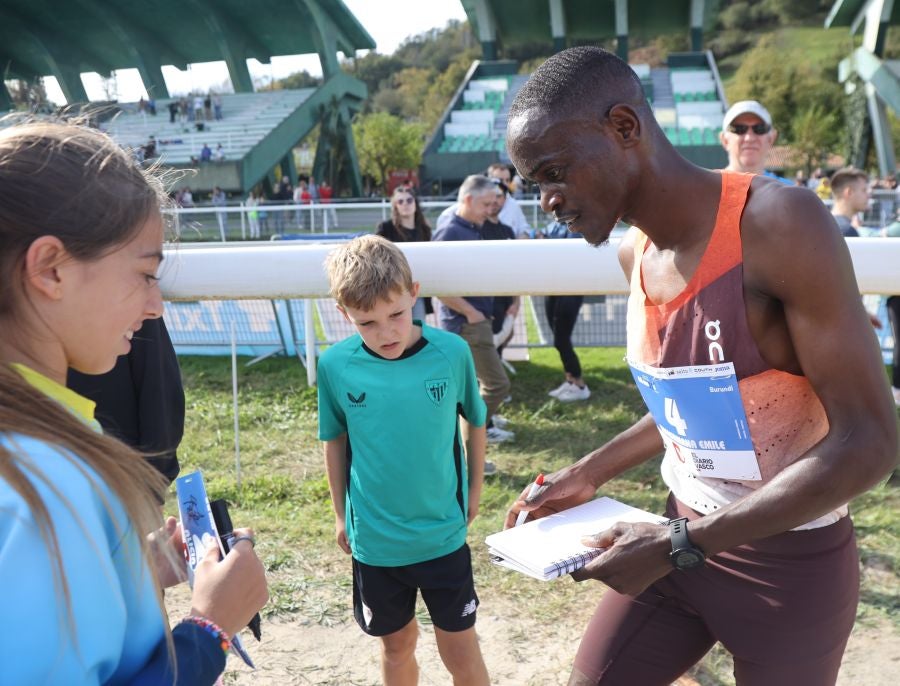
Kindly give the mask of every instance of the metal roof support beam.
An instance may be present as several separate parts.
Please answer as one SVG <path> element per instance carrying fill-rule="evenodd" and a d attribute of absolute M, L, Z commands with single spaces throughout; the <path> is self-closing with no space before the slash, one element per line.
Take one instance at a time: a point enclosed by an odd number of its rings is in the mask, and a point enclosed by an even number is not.
<path fill-rule="evenodd" d="M 853 24 L 857 25 L 863 14 L 865 18 L 865 23 L 862 46 L 874 55 L 880 58 L 884 57 L 884 47 L 895 0 L 871 0 L 860 12 Z"/>
<path fill-rule="evenodd" d="M 703 20 L 705 9 L 705 0 L 691 0 L 690 11 L 690 36 L 691 50 L 695 52 L 702 51 L 703 41 Z"/>
<path fill-rule="evenodd" d="M 549 4 L 551 31 L 554 51 L 558 52 L 566 48 L 566 30 L 565 17 L 563 5 L 563 0 L 549 0 Z"/>
<path fill-rule="evenodd" d="M 147 55 L 143 51 L 135 50 L 135 57 L 138 63 L 138 70 L 145 88 L 151 98 L 169 98 L 169 92 L 161 69 L 161 65 L 158 61 Z"/>
<path fill-rule="evenodd" d="M 221 4 L 213 3 L 208 0 L 187 0 L 203 17 L 213 36 L 229 71 L 229 75 L 236 93 L 253 92 L 253 84 L 246 61 L 247 57 L 253 57 L 266 64 L 270 58 L 268 51 L 257 39 L 237 24 L 235 20 L 223 10 Z"/>
<path fill-rule="evenodd" d="M 13 57 L 5 53 L 0 53 L 0 67 L 2 67 L 3 79 L 13 79 L 34 80 L 41 77 L 46 71 L 47 65 L 46 59 L 39 64 L 21 55 Z"/>
<path fill-rule="evenodd" d="M 900 113 L 900 79 L 882 63 L 880 59 L 865 48 L 861 47 L 855 50 L 851 57 L 841 63 L 839 67 L 840 79 L 845 82 L 854 71 L 865 83 L 867 108 L 881 174 L 894 173 L 896 164 L 890 130 L 885 107 L 889 107 L 896 113 Z"/>
<path fill-rule="evenodd" d="M 340 71 L 340 67 L 337 56 L 339 42 L 343 44 L 345 54 L 347 54 L 346 46 L 348 42 L 326 11 L 324 11 L 316 0 L 304 0 L 302 9 L 306 10 L 312 18 L 316 28 L 313 37 L 323 74 L 323 78 L 327 80 Z M 353 55 L 356 51 L 351 50 L 349 54 Z"/>
<path fill-rule="evenodd" d="M 75 0 L 99 22 L 105 24 L 119 40 L 134 60 L 147 92 L 156 98 L 165 98 L 170 96 L 162 73 L 160 56 L 167 55 L 173 58 L 174 66 L 182 70 L 187 68 L 188 58 L 167 42 L 154 35 L 128 17 L 112 3 L 101 6 L 97 0 Z"/>
<path fill-rule="evenodd" d="M 345 95 L 339 100 L 333 99 L 325 108 L 321 123 L 321 132 L 316 150 L 313 168 L 313 176 L 320 181 L 327 178 L 332 185 L 344 184 L 350 188 L 354 196 L 362 196 L 362 180 L 359 170 L 359 163 L 352 132 L 352 117 L 360 108 L 360 102 Z"/>
<path fill-rule="evenodd" d="M 475 11 L 478 30 L 478 38 L 482 47 L 483 58 L 489 61 L 497 59 L 497 32 L 496 23 L 488 0 L 475 0 Z"/>
<path fill-rule="evenodd" d="M 296 186 L 298 179 L 298 174 L 294 158 L 293 148 L 290 148 L 279 163 L 281 171 L 282 177 L 287 177 L 290 181 L 292 186 Z"/>
<path fill-rule="evenodd" d="M 352 193 L 355 197 L 361 197 L 363 193 L 362 179 L 359 169 L 359 161 L 353 137 L 351 124 L 353 116 L 353 112 L 347 103 L 342 103 L 338 120 L 338 131 L 344 142 L 347 158 L 345 168 L 348 177 L 347 181 L 351 189 Z"/>
<path fill-rule="evenodd" d="M 87 102 L 88 98 L 80 74 L 80 66 L 85 63 L 110 73 L 114 67 L 102 59 L 76 47 L 60 35 L 45 36 L 37 32 L 19 16 L 7 10 L 0 11 L 0 18 L 6 26 L 14 29 L 22 37 L 31 42 L 42 56 L 51 74 L 57 78 L 61 89 L 68 103 Z"/>
<path fill-rule="evenodd" d="M 894 153 L 890 127 L 884 102 L 879 98 L 876 89 L 870 82 L 865 85 L 869 116 L 881 177 L 896 173 L 896 159 Z"/>
<path fill-rule="evenodd" d="M 12 28 L 22 36 L 31 41 L 44 53 L 56 60 L 65 62 L 71 67 L 87 67 L 86 71 L 95 71 L 108 74 L 115 70 L 115 65 L 107 61 L 104 57 L 90 49 L 72 42 L 58 32 L 51 29 L 47 29 L 31 17 L 25 18 L 7 8 L 0 10 L 0 18 L 8 27 Z"/>
<path fill-rule="evenodd" d="M 183 71 L 187 69 L 187 65 L 190 61 L 185 53 L 161 36 L 153 33 L 129 17 L 118 8 L 115 3 L 101 3 L 97 0 L 75 0 L 100 23 L 105 24 L 137 60 L 146 59 L 147 55 L 154 55 L 170 58 L 172 65 Z M 150 64 L 162 61 L 157 57 L 149 60 Z"/>
<path fill-rule="evenodd" d="M 12 100 L 12 97 L 3 80 L 0 80 L 0 110 L 9 110 L 13 108 L 14 104 Z"/>
<path fill-rule="evenodd" d="M 628 62 L 628 0 L 615 0 L 615 20 L 617 39 L 617 45 L 616 54 L 624 61 Z"/>
<path fill-rule="evenodd" d="M 51 73 L 57 80 L 65 98 L 70 105 L 76 103 L 81 102 L 85 103 L 89 101 L 84 85 L 81 79 L 81 74 L 78 69 L 67 66 L 63 67 L 54 59 L 52 63 Z"/>

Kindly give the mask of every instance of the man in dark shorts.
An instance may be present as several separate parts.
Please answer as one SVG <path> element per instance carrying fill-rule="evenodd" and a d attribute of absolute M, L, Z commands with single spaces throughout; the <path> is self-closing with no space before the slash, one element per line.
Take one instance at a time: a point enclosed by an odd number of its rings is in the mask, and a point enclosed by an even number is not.
<path fill-rule="evenodd" d="M 605 243 L 619 218 L 633 226 L 618 248 L 620 261 L 630 284 L 627 359 L 650 412 L 634 425 L 576 463 L 551 475 L 532 499 L 524 492 L 508 513 L 507 526 L 523 508 L 540 517 L 589 500 L 605 482 L 665 451 L 661 472 L 670 491 L 667 525 L 621 523 L 588 539 L 592 546 L 609 548 L 573 577 L 600 580 L 613 589 L 605 593 L 579 648 L 569 684 L 669 685 L 719 641 L 734 655 L 736 679 L 740 685 L 834 684 L 858 600 L 858 558 L 847 502 L 885 477 L 897 460 L 896 418 L 876 340 L 861 303 L 848 251 L 826 208 L 813 193 L 758 176 L 700 169 L 678 155 L 657 124 L 629 65 L 600 48 L 578 47 L 558 53 L 544 63 L 519 92 L 510 112 L 507 147 L 520 175 L 540 186 L 542 207 L 594 245 Z"/>

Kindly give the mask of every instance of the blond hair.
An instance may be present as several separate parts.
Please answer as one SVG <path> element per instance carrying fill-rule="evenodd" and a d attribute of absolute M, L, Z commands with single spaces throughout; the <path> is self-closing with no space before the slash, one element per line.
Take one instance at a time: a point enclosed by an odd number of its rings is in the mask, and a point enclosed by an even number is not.
<path fill-rule="evenodd" d="M 389 241 L 378 235 L 365 235 L 354 239 L 340 246 L 327 256 L 325 266 L 329 281 L 331 294 L 339 305 L 367 311 L 373 309 L 379 300 L 388 300 L 392 294 L 411 292 L 413 288 L 413 279 L 411 269 L 402 251 Z"/>
<path fill-rule="evenodd" d="M 25 255 L 33 241 L 48 234 L 59 238 L 72 258 L 90 263 L 130 242 L 149 218 L 159 216 L 163 195 L 162 184 L 104 134 L 86 127 L 66 122 L 33 121 L 0 130 L 0 318 L 0 337 L 26 339 L 29 334 L 17 325 L 21 309 L 29 305 L 24 289 Z M 168 483 L 141 455 L 120 442 L 95 432 L 59 403 L 32 387 L 0 358 L 0 435 L 8 440 L 0 443 L 0 477 L 27 503 L 52 561 L 55 590 L 64 598 L 67 622 L 72 623 L 71 593 L 66 579 L 55 529 L 35 482 L 44 483 L 71 508 L 60 486 L 16 447 L 15 436 L 30 437 L 60 448 L 60 454 L 82 472 L 93 485 L 101 502 L 117 528 L 118 536 L 138 544 L 144 560 L 150 560 L 146 534 L 161 525 L 160 503 Z M 129 520 L 116 522 L 116 508 L 104 496 L 104 485 L 121 501 Z M 172 651 L 171 636 L 167 633 L 167 643 Z M 148 564 L 155 581 L 156 569 Z M 135 536 L 125 536 L 133 526 Z M 134 569 L 135 579 L 143 570 Z M 100 484 L 89 470 L 99 475 Z"/>

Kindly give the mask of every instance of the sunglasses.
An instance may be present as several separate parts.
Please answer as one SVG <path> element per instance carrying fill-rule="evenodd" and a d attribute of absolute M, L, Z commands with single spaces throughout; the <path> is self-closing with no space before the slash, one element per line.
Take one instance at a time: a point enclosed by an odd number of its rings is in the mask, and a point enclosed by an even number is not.
<path fill-rule="evenodd" d="M 748 129 L 752 130 L 755 135 L 760 136 L 767 134 L 771 130 L 771 126 L 763 122 L 754 125 L 740 124 L 731 124 L 727 127 L 729 131 L 737 135 L 743 135 L 747 133 Z"/>
<path fill-rule="evenodd" d="M 404 198 L 399 197 L 394 200 L 398 205 L 409 204 L 414 204 L 416 200 L 412 197 L 408 197 Z"/>

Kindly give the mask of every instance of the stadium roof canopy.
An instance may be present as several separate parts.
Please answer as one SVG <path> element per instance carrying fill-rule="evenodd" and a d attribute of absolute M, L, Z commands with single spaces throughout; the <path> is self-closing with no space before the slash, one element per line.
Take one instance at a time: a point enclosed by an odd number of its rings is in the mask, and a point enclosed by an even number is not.
<path fill-rule="evenodd" d="M 375 42 L 341 0 L 101 0 L 0 0 L 0 66 L 5 80 L 55 75 L 69 103 L 88 100 L 79 76 L 84 72 L 107 74 L 116 69 L 137 68 L 146 87 L 156 98 L 169 96 L 160 67 L 169 64 L 183 70 L 190 63 L 225 60 L 236 92 L 253 91 L 246 59 L 253 58 L 267 64 L 272 56 L 318 53 L 326 78 L 338 69 L 337 51 L 351 57 L 359 49 L 374 49 Z"/>
<path fill-rule="evenodd" d="M 690 29 L 692 50 L 702 50 L 702 30 L 712 28 L 717 18 L 720 0 L 461 0 L 469 21 L 480 41 L 485 59 L 497 59 L 501 50 L 517 45 L 552 42 L 557 51 L 569 45 L 617 38 L 619 56 L 627 55 L 627 36 L 650 38 Z"/>

